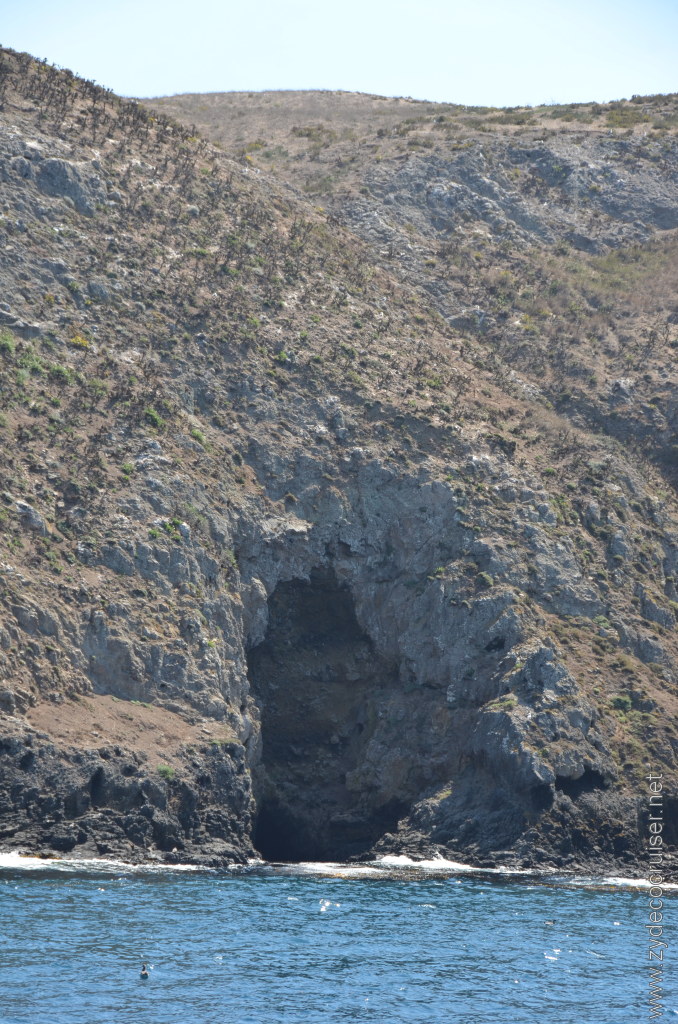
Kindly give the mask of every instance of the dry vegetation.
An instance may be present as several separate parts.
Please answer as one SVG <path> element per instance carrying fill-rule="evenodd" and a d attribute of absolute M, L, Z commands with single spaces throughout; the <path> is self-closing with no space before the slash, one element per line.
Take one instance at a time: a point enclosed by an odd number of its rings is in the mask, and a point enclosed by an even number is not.
<path fill-rule="evenodd" d="M 606 104 L 589 103 L 501 109 L 438 103 L 334 91 L 318 92 L 283 92 L 188 94 L 142 100 L 149 106 L 194 127 L 231 155 L 263 172 L 272 171 L 310 193 L 327 195 L 360 183 L 365 160 L 383 162 L 422 152 L 441 155 L 468 147 L 486 138 L 543 139 L 556 134 L 658 139 L 678 133 L 678 94 L 635 97 Z"/>
<path fill-rule="evenodd" d="M 296 446 L 324 459 L 331 441 L 308 433 L 313 408 L 332 393 L 351 415 L 350 444 L 371 446 L 399 473 L 428 464 L 482 515 L 482 533 L 520 545 L 511 500 L 454 467 L 459 452 L 500 453 L 516 471 L 538 480 L 557 515 L 550 533 L 568 532 L 580 564 L 608 610 L 602 621 L 550 614 L 537 588 L 525 594 L 525 615 L 547 636 L 605 714 L 622 770 L 636 777 L 648 752 L 667 759 L 674 743 L 675 680 L 668 666 L 630 655 L 619 621 L 652 634 L 674 656 L 678 590 L 668 566 L 676 519 L 676 232 L 656 232 L 648 242 L 584 253 L 566 245 L 514 245 L 470 229 L 430 234 L 411 228 L 417 263 L 407 276 L 397 250 L 376 249 L 342 220 L 342 202 L 364 195 L 369 168 L 421 153 L 451 155 L 476 145 L 479 136 L 535 138 L 565 132 L 659 139 L 676 135 L 677 97 L 634 97 L 631 101 L 502 111 L 341 94 L 240 94 L 155 100 L 153 111 L 28 57 L 4 51 L 0 63 L 0 103 L 8 121 L 39 147 L 56 137 L 62 157 L 91 167 L 106 183 L 87 217 L 71 202 L 29 194 L 0 215 L 5 293 L 12 298 L 0 331 L 0 503 L 2 577 L 0 599 L 10 606 L 21 589 L 21 572 L 44 573 L 44 600 L 74 600 L 82 587 L 102 602 L 125 601 L 159 643 L 176 637 L 169 613 L 190 614 L 206 595 L 188 589 L 162 601 L 116 576 L 99 595 L 100 579 L 81 554 L 121 535 L 110 513 L 116 500 L 135 493 L 135 446 L 159 438 L 168 462 L 200 483 L 201 502 L 176 501 L 176 508 L 147 525 L 148 540 L 173 549 L 186 522 L 221 565 L 220 587 L 237 591 L 236 565 L 205 527 L 205 506 L 255 497 L 278 512 L 295 504 L 277 480 L 260 479 L 251 453 L 256 443 L 283 452 Z M 11 649 L 2 655 L 7 673 L 52 679 L 48 655 Z M 519 187 L 546 204 L 556 185 L 523 176 Z M 469 595 L 495 583 L 475 562 L 469 570 Z M 44 529 L 28 530 L 15 501 L 26 501 L 44 521 Z M 443 296 L 460 295 L 467 319 L 445 316 Z M 623 558 L 611 546 L 621 523 L 632 535 Z"/>

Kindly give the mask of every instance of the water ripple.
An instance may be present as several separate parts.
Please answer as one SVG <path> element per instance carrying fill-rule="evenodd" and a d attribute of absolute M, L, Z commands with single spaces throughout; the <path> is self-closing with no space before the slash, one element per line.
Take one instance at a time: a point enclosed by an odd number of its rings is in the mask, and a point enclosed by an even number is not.
<path fill-rule="evenodd" d="M 610 885 L 583 887 L 465 873 L 455 878 L 336 874 L 340 866 L 303 872 L 257 866 L 250 871 L 215 873 L 128 869 L 121 865 L 23 867 L 13 863 L 0 871 L 0 940 L 3 947 L 1 1024 L 236 1024 L 332 1024 L 352 1021 L 391 1024 L 559 1024 L 584 1021 L 599 1024 L 630 1024 L 644 1016 L 646 940 L 643 928 L 646 898 L 642 892 Z M 138 978 L 142 960 L 151 967 L 148 982 Z"/>

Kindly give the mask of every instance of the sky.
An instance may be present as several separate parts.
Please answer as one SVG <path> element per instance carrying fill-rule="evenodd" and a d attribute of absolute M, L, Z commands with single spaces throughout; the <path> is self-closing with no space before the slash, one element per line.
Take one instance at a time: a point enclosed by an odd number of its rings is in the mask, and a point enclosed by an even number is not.
<path fill-rule="evenodd" d="M 472 105 L 510 106 L 558 102 L 607 101 L 631 96 L 678 91 L 678 0 L 476 0 L 475 4 L 455 0 L 343 0 L 336 6 L 317 0 L 95 0 L 0 0 L 0 45 L 29 52 L 128 96 L 147 97 L 190 92 L 247 91 L 290 89 L 337 89 Z"/>

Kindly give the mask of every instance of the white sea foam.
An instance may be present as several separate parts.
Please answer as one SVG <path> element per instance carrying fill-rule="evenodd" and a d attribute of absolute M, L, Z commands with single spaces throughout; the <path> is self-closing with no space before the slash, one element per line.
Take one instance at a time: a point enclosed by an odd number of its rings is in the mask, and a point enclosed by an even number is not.
<path fill-rule="evenodd" d="M 587 888 L 610 887 L 625 889 L 643 889 L 651 884 L 648 880 L 614 876 L 580 876 L 564 873 L 553 868 L 537 870 L 533 869 L 500 867 L 484 868 L 439 857 L 426 860 L 417 860 L 405 855 L 386 855 L 365 864 L 356 865 L 333 862 L 306 862 L 297 864 L 267 865 L 268 869 L 277 873 L 329 876 L 338 878 L 387 877 L 402 872 L 427 876 L 477 875 L 518 879 L 528 877 L 534 879 L 536 884 L 540 881 L 561 887 L 583 887 Z M 676 889 L 678 885 L 665 883 L 663 889 Z"/>
<path fill-rule="evenodd" d="M 147 862 L 140 864 L 133 864 L 121 860 L 100 858 L 60 858 L 56 857 L 42 858 L 11 851 L 0 853 L 0 870 L 5 869 L 39 871 L 54 871 L 115 873 L 126 872 L 142 873 L 153 872 L 190 872 L 211 870 L 191 865 L 171 865 L 160 862 Z"/>
<path fill-rule="evenodd" d="M 441 857 L 425 860 L 415 860 L 405 855 L 388 855 L 371 862 L 376 866 L 387 868 L 408 869 L 420 870 L 424 872 L 457 873 L 471 872 L 476 873 L 500 875 L 531 875 L 535 874 L 534 870 L 502 867 L 490 868 L 484 868 L 461 862 L 446 859 Z M 549 872 L 540 872 L 544 874 Z"/>
<path fill-rule="evenodd" d="M 373 861 L 375 865 L 388 868 L 413 868 L 424 871 L 474 871 L 473 866 L 460 862 L 445 859 L 441 857 L 427 860 L 416 861 L 405 855 L 388 855 Z"/>
<path fill-rule="evenodd" d="M 414 875 L 431 876 L 478 875 L 511 878 L 525 876 L 542 879 L 550 884 L 565 887 L 606 887 L 624 889 L 645 889 L 653 884 L 647 879 L 638 879 L 620 876 L 581 876 L 571 875 L 551 869 L 541 870 L 509 868 L 484 868 L 439 857 L 426 860 L 415 860 L 405 855 L 388 855 L 364 864 L 350 864 L 338 862 L 309 862 L 282 864 L 271 864 L 258 859 L 250 859 L 246 865 L 233 864 L 221 869 L 185 864 L 168 864 L 158 860 L 135 864 L 115 859 L 96 858 L 38 857 L 14 851 L 0 852 L 0 870 L 84 872 L 107 874 L 129 874 L 179 872 L 215 872 L 222 869 L 231 872 L 251 871 L 290 875 L 313 875 L 339 879 L 384 878 L 403 872 Z M 665 882 L 661 885 L 664 890 L 677 890 L 678 884 Z"/>
<path fill-rule="evenodd" d="M 355 865 L 337 862 L 302 862 L 297 864 L 287 864 L 282 867 L 278 866 L 276 870 L 294 874 L 320 875 L 344 878 L 356 878 L 381 875 L 384 871 L 379 871 L 376 867 L 369 864 L 365 865 Z"/>
<path fill-rule="evenodd" d="M 620 876 L 605 876 L 601 878 L 588 877 L 579 881 L 589 884 L 610 885 L 610 886 L 626 888 L 644 888 L 653 886 L 655 884 L 648 879 L 642 878 L 631 878 Z M 663 882 L 661 886 L 662 890 L 678 889 L 678 883 L 673 883 Z"/>

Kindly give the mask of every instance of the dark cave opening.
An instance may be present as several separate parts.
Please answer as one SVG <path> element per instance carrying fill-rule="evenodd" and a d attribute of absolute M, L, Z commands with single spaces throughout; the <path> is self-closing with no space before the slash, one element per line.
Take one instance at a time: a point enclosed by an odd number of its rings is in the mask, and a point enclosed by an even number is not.
<path fill-rule="evenodd" d="M 92 807 L 97 807 L 104 802 L 104 773 L 103 768 L 98 767 L 90 778 L 89 790 Z"/>
<path fill-rule="evenodd" d="M 301 822 L 287 809 L 278 802 L 264 800 L 258 807 L 253 841 L 256 849 L 267 862 L 291 862 L 310 861 L 323 859 L 321 852 L 317 852 L 317 844 L 313 835 L 305 825 Z"/>
<path fill-rule="evenodd" d="M 606 788 L 606 783 L 602 774 L 593 769 L 586 769 L 582 775 L 577 779 L 566 778 L 561 776 L 556 777 L 555 784 L 555 788 L 575 800 L 581 795 L 599 789 Z"/>
<path fill-rule="evenodd" d="M 269 624 L 265 639 L 248 653 L 248 670 L 254 696 L 261 710 L 262 736 L 262 762 L 255 776 L 256 815 L 254 845 L 267 861 L 345 860 L 366 852 L 385 832 L 392 831 L 408 808 L 408 802 L 382 798 L 371 777 L 375 766 L 366 764 L 367 748 L 374 733 L 386 693 L 394 686 L 395 668 L 380 657 L 358 623 L 351 592 L 337 580 L 332 570 L 316 569 L 308 581 L 296 579 L 280 583 L 269 599 Z"/>
<path fill-rule="evenodd" d="M 533 811 L 539 814 L 540 813 L 547 810 L 552 806 L 554 798 L 551 786 L 546 783 L 542 783 L 532 788 L 530 792 L 530 800 Z"/>

